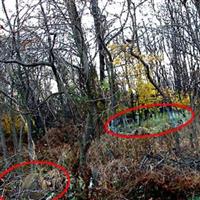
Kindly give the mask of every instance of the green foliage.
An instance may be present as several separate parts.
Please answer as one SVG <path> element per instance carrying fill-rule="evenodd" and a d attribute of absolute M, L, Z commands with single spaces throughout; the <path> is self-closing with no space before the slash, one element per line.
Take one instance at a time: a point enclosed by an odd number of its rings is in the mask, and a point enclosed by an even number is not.
<path fill-rule="evenodd" d="M 200 200 L 200 196 L 198 195 L 199 196 L 195 196 L 188 199 L 189 200 Z"/>
<path fill-rule="evenodd" d="M 176 114 L 172 112 L 172 114 L 173 118 L 171 119 L 168 112 L 161 113 L 157 111 L 156 113 L 155 111 L 155 116 L 151 117 L 146 117 L 148 118 L 144 120 L 144 117 L 140 119 L 139 118 L 139 123 L 133 122 L 129 123 L 126 121 L 126 117 L 124 114 L 124 120 L 123 124 L 117 125 L 118 126 L 114 127 L 115 131 L 116 131 L 122 134 L 134 134 L 136 130 L 141 129 L 141 127 L 145 128 L 146 129 L 145 133 L 141 133 L 143 134 L 150 133 L 157 133 L 176 127 L 185 122 L 190 118 L 190 116 L 189 112 L 185 111 L 184 110 L 183 114 Z M 144 113 L 141 114 L 144 115 Z"/>
<path fill-rule="evenodd" d="M 109 84 L 108 80 L 104 79 L 106 80 L 103 80 L 101 87 L 104 92 L 105 90 L 105 92 L 109 90 Z"/>

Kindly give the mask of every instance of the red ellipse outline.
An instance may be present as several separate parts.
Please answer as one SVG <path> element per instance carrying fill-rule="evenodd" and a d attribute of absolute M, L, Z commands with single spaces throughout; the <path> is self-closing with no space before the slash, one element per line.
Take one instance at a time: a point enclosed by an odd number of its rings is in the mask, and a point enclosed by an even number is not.
<path fill-rule="evenodd" d="M 58 195 L 53 198 L 53 200 L 58 200 L 58 199 L 63 197 L 68 190 L 70 186 L 70 175 L 68 171 L 62 166 L 50 161 L 30 160 L 32 161 L 27 161 L 16 164 L 3 171 L 4 172 L 0 173 L 0 180 L 5 176 L 11 172 L 12 171 L 19 168 L 24 166 L 33 164 L 36 165 L 48 165 L 56 168 L 62 171 L 66 178 L 67 178 L 67 182 L 65 187 Z M 4 197 L 0 197 L 0 200 L 5 200 Z"/>
<path fill-rule="evenodd" d="M 108 118 L 108 119 L 104 124 L 104 129 L 106 133 L 112 136 L 120 138 L 132 138 L 139 139 L 157 137 L 163 136 L 177 131 L 192 123 L 195 117 L 195 113 L 192 109 L 191 107 L 182 104 L 176 103 L 156 103 L 152 104 L 149 104 L 141 105 L 123 110 L 115 114 Z M 144 108 L 160 107 L 158 106 L 165 107 L 170 107 L 168 106 L 174 107 L 178 107 L 186 110 L 190 112 L 191 114 L 191 118 L 187 121 L 179 126 L 162 132 L 152 134 L 134 135 L 133 134 L 131 135 L 120 134 L 109 129 L 108 127 L 110 122 L 114 119 L 122 115 L 132 111 L 138 110 Z"/>

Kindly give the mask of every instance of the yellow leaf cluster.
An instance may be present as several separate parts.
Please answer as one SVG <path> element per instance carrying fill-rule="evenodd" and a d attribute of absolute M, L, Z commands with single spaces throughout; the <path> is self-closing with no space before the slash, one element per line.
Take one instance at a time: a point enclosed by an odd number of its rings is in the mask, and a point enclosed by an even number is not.
<path fill-rule="evenodd" d="M 185 105 L 190 105 L 190 100 L 189 95 L 181 95 L 181 100 L 177 95 L 176 98 L 174 99 L 174 103 L 175 102 Z"/>
<path fill-rule="evenodd" d="M 190 99 L 188 95 L 186 96 L 182 99 L 181 103 L 185 105 L 189 105 L 190 103 Z"/>
<path fill-rule="evenodd" d="M 161 100 L 156 97 L 158 93 L 152 84 L 148 82 L 142 81 L 138 81 L 136 90 L 138 95 L 139 95 L 139 100 L 141 104 L 145 104 L 152 103 L 160 101 Z"/>
<path fill-rule="evenodd" d="M 146 62 L 151 63 L 158 61 L 163 61 L 164 59 L 164 55 L 163 54 L 159 55 L 155 55 L 149 54 L 151 55 L 146 55 L 144 59 L 145 59 Z"/>
<path fill-rule="evenodd" d="M 114 59 L 113 62 L 114 65 L 120 65 L 122 61 L 120 61 L 122 60 L 118 57 Z"/>
<path fill-rule="evenodd" d="M 149 55 L 145 57 L 145 60 L 149 63 L 153 63 L 155 60 L 156 62 L 156 60 L 155 56 L 151 55 Z"/>
<path fill-rule="evenodd" d="M 10 135 L 12 132 L 12 128 L 11 117 L 6 113 L 4 113 L 1 120 L 2 124 L 3 130 L 4 131 L 6 135 Z M 21 128 L 21 124 L 23 124 L 23 122 L 20 116 L 19 115 L 15 115 L 17 116 L 14 116 L 14 125 L 17 132 L 19 132 L 20 128 Z M 25 132 L 28 130 L 24 130 Z"/>
<path fill-rule="evenodd" d="M 143 67 L 142 63 L 137 63 L 134 65 L 136 69 L 142 69 Z"/>
<path fill-rule="evenodd" d="M 3 131 L 4 129 L 5 134 L 10 134 L 11 132 L 11 119 L 7 114 L 3 114 L 2 121 Z"/>
<path fill-rule="evenodd" d="M 108 49 L 112 51 L 116 50 L 118 47 L 118 45 L 113 43 L 113 44 L 108 45 Z"/>

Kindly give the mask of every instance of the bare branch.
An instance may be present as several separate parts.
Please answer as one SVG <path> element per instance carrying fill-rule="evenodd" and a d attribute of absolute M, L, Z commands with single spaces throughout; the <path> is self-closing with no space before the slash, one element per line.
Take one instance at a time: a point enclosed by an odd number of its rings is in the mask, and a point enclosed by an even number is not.
<path fill-rule="evenodd" d="M 45 66 L 51 66 L 51 63 L 47 62 L 39 62 L 29 63 L 25 63 L 21 61 L 17 60 L 0 60 L 0 63 L 11 64 L 18 64 L 25 67 L 30 67 Z"/>

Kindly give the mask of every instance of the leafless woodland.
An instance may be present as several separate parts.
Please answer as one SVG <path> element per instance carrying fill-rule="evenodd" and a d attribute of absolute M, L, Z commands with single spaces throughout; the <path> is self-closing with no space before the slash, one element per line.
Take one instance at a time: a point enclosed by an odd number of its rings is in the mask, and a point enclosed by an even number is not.
<path fill-rule="evenodd" d="M 0 156 L 0 172 L 17 163 L 30 160 L 48 160 L 62 165 L 69 171 L 71 178 L 71 185 L 69 191 L 61 198 L 73 200 L 83 199 L 98 200 L 130 200 L 134 199 L 155 200 L 165 200 L 200 199 L 200 125 L 199 121 L 200 101 L 200 2 L 195 0 L 62 0 L 1 0 L 0 31 Z M 178 102 L 191 107 L 195 113 L 195 118 L 191 124 L 177 132 L 165 136 L 146 139 L 120 139 L 106 134 L 103 125 L 110 116 L 126 108 L 157 102 L 168 103 Z M 63 176 L 53 169 L 42 167 L 36 169 L 32 166 L 12 173 L 4 179 L 0 180 L 0 194 L 10 199 L 51 199 L 63 189 L 65 181 Z M 161 123 L 160 110 L 156 110 L 152 115 L 150 123 Z M 149 111 L 141 111 L 139 118 L 143 125 L 149 116 Z"/>

